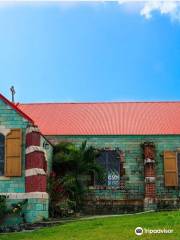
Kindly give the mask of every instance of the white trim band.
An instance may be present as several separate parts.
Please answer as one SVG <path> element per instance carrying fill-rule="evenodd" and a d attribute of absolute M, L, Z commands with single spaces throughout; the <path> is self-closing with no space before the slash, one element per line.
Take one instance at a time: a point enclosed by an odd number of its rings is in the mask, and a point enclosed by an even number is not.
<path fill-rule="evenodd" d="M 48 161 L 47 154 L 44 148 L 39 146 L 30 146 L 26 148 L 26 154 L 29 154 L 35 152 L 36 151 L 45 153 L 44 154 L 45 160 Z"/>
<path fill-rule="evenodd" d="M 3 195 L 8 197 L 8 199 L 33 199 L 31 198 L 36 199 L 48 199 L 49 197 L 48 193 L 44 192 L 30 192 L 28 193 L 0 193 L 0 195 Z"/>
<path fill-rule="evenodd" d="M 155 183 L 156 178 L 154 177 L 145 177 L 145 183 Z"/>
<path fill-rule="evenodd" d="M 144 159 L 144 164 L 149 163 L 155 163 L 155 160 L 148 158 L 146 159 Z"/>
<path fill-rule="evenodd" d="M 25 170 L 25 176 L 27 177 L 37 175 L 46 175 L 46 171 L 45 173 L 44 169 L 38 168 L 31 168 L 33 169 L 29 169 Z"/>
<path fill-rule="evenodd" d="M 30 146 L 26 148 L 26 154 L 29 154 L 36 151 L 45 153 L 45 149 L 44 151 L 43 147 L 37 146 Z"/>
<path fill-rule="evenodd" d="M 38 127 L 32 126 L 28 127 L 26 130 L 26 134 L 33 132 L 39 132 L 39 131 Z"/>

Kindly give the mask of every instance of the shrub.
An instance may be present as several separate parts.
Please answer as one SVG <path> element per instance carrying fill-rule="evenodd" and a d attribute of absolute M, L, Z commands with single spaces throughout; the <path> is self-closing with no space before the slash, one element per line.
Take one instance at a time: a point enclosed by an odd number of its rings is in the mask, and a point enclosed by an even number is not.
<path fill-rule="evenodd" d="M 72 213 L 69 209 L 75 212 L 79 212 L 83 208 L 84 198 L 87 192 L 90 178 L 96 174 L 98 176 L 102 175 L 102 169 L 98 163 L 97 165 L 96 159 L 99 155 L 99 153 L 96 149 L 91 146 L 87 146 L 86 140 L 79 148 L 75 144 L 67 142 L 63 142 L 55 146 L 54 150 L 53 161 L 53 172 L 50 177 L 49 180 L 50 207 L 50 212 L 51 216 L 60 215 L 64 214 L 63 211 Z"/>
<path fill-rule="evenodd" d="M 0 195 L 0 221 L 3 220 L 3 219 L 7 212 L 6 200 L 6 196 L 4 196 Z"/>

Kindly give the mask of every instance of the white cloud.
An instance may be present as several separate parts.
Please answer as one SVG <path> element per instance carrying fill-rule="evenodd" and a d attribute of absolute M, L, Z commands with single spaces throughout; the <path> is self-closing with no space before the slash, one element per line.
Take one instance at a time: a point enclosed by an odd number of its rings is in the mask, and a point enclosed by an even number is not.
<path fill-rule="evenodd" d="M 154 12 L 158 12 L 162 15 L 168 15 L 173 22 L 175 20 L 180 22 L 180 0 L 29 0 L 20 0 L 22 1 L 16 0 L 0 0 L 0 7 L 2 6 L 6 3 L 12 4 L 17 3 L 21 3 L 25 2 L 29 3 L 38 3 L 43 2 L 53 3 L 60 2 L 61 7 L 67 9 L 68 9 L 74 6 L 80 2 L 90 2 L 97 3 L 113 2 L 117 2 L 123 6 L 123 10 L 129 13 L 140 13 L 140 15 L 146 17 L 144 18 L 148 19 L 152 18 Z"/>
<path fill-rule="evenodd" d="M 142 2 L 143 2 L 143 6 L 140 9 L 140 15 L 144 16 L 147 20 L 148 19 L 152 18 L 154 12 L 158 12 L 162 15 L 167 15 L 169 16 L 171 20 L 180 21 L 180 1 L 168 0 L 164 0 L 160 1 L 156 0 L 150 0 L 148 1 L 137 1 L 142 4 Z M 138 4 L 137 2 L 128 0 L 119 0 L 119 3 L 122 4 L 126 4 L 130 2 L 132 3 L 132 8 L 134 4 Z"/>
<path fill-rule="evenodd" d="M 163 15 L 169 15 L 172 20 L 176 20 L 180 21 L 180 4 L 179 2 L 171 1 L 148 1 L 150 2 L 146 2 L 143 8 L 141 9 L 140 14 L 146 18 L 148 19 L 151 18 L 154 11 L 158 11 Z"/>

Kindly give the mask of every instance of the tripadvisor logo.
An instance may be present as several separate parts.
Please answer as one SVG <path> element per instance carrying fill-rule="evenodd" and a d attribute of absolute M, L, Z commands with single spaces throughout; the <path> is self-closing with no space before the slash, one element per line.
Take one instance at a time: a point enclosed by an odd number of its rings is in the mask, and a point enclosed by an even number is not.
<path fill-rule="evenodd" d="M 143 234 L 168 234 L 173 233 L 173 229 L 164 229 L 166 228 L 160 229 L 148 229 L 144 228 L 144 229 L 141 227 L 136 227 L 135 232 L 135 234 L 139 236 Z"/>
<path fill-rule="evenodd" d="M 135 230 L 135 234 L 139 236 L 143 234 L 143 229 L 141 227 L 137 227 Z"/>

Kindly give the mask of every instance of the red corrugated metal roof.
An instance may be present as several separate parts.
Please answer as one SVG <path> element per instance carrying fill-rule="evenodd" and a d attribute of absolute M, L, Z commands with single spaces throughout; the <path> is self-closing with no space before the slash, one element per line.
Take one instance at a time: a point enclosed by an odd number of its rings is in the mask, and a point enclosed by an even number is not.
<path fill-rule="evenodd" d="M 20 109 L 30 116 L 40 128 L 44 135 L 139 135 L 174 134 L 180 134 L 180 102 L 108 102 L 104 103 L 48 103 L 26 104 L 19 104 Z"/>

